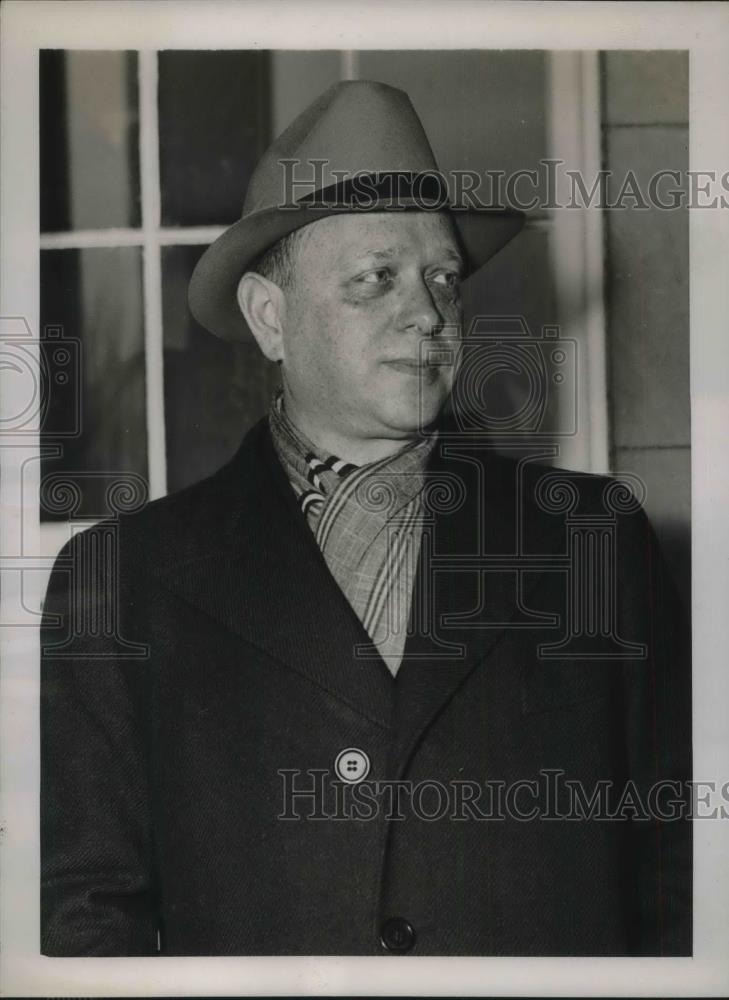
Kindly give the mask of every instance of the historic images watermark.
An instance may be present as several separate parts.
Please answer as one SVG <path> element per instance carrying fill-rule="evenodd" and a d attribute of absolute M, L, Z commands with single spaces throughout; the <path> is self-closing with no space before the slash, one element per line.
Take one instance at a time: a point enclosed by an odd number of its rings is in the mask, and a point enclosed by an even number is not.
<path fill-rule="evenodd" d="M 532 821 L 673 822 L 683 820 L 729 818 L 729 781 L 663 779 L 643 788 L 631 779 L 620 785 L 608 780 L 597 780 L 588 786 L 584 781 L 569 777 L 563 769 L 541 768 L 536 776 L 509 782 L 497 779 L 407 780 L 370 779 L 370 760 L 364 750 L 352 747 L 338 753 L 333 771 L 325 768 L 279 768 L 281 810 L 276 818 L 285 821 L 374 821 L 475 822 Z"/>
<path fill-rule="evenodd" d="M 729 207 L 729 171 L 678 169 L 668 166 L 644 178 L 632 169 L 621 172 L 603 169 L 590 176 L 570 167 L 565 160 L 557 158 L 540 159 L 534 167 L 520 169 L 507 173 L 502 170 L 429 170 L 414 174 L 401 171 L 361 170 L 354 175 L 324 159 L 289 159 L 280 160 L 280 198 L 277 208 L 289 211 L 340 208 L 361 211 L 402 210 L 416 207 L 423 211 L 509 209 L 531 212 L 595 208 L 613 211 L 658 209 L 662 211 Z"/>

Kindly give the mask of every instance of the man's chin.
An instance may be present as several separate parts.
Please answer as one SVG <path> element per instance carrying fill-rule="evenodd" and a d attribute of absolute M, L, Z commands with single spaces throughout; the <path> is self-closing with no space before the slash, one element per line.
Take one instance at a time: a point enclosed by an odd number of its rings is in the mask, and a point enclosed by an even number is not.
<path fill-rule="evenodd" d="M 400 405 L 389 410 L 387 414 L 383 414 L 383 421 L 391 430 L 404 439 L 413 438 L 422 433 L 428 433 L 437 421 L 445 405 L 445 400 L 437 402 L 416 401 L 413 405 Z"/>

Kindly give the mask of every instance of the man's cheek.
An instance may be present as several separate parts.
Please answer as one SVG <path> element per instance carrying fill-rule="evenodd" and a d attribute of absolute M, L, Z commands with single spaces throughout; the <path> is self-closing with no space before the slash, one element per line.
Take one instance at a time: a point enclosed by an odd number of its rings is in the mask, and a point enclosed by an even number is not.
<path fill-rule="evenodd" d="M 451 295 L 439 300 L 438 305 L 439 311 L 447 326 L 456 326 L 460 328 L 462 321 L 462 313 L 463 315 L 461 300 L 459 295 Z"/>

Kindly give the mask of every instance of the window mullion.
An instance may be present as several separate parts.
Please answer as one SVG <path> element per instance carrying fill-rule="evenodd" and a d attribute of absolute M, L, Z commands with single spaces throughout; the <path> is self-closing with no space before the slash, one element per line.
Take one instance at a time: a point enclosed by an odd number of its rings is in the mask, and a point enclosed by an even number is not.
<path fill-rule="evenodd" d="M 164 397 L 163 334 L 160 233 L 160 200 L 159 147 L 157 85 L 158 74 L 157 51 L 144 50 L 139 53 L 140 165 L 143 247 L 144 334 L 146 369 L 146 405 L 149 490 L 151 499 L 163 496 L 167 490 Z"/>
<path fill-rule="evenodd" d="M 560 463 L 569 468 L 579 468 L 595 472 L 608 472 L 608 422 L 605 313 L 604 304 L 603 217 L 600 205 L 593 205 L 582 210 L 565 208 L 553 210 L 550 244 L 554 272 L 559 321 L 563 335 L 577 344 L 576 399 L 579 425 L 577 434 L 568 434 L 560 441 Z M 601 166 L 598 56 L 596 52 L 553 51 L 549 55 L 548 135 L 551 156 L 571 170 L 577 170 L 590 187 Z M 558 204 L 569 204 L 568 175 L 563 171 L 557 171 L 555 192 Z"/>

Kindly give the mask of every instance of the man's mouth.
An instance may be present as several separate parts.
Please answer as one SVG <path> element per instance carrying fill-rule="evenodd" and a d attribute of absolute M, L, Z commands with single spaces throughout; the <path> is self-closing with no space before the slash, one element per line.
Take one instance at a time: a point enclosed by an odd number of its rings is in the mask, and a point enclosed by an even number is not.
<path fill-rule="evenodd" d="M 407 359 L 394 359 L 383 362 L 384 364 L 398 371 L 414 376 L 418 376 L 430 370 L 430 366 L 417 360 Z"/>

